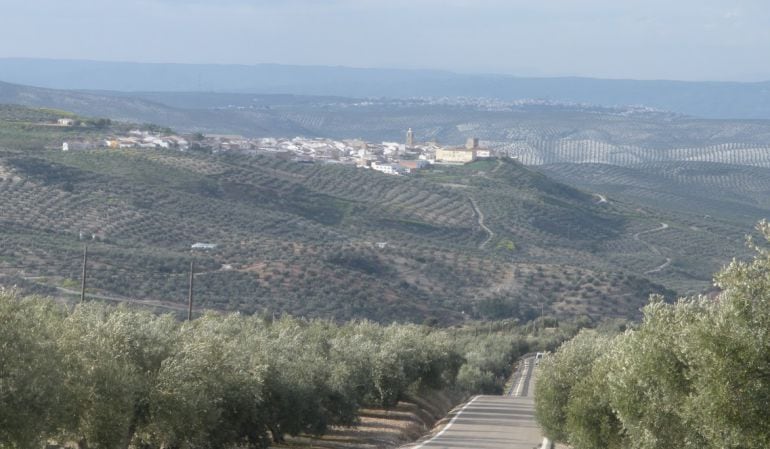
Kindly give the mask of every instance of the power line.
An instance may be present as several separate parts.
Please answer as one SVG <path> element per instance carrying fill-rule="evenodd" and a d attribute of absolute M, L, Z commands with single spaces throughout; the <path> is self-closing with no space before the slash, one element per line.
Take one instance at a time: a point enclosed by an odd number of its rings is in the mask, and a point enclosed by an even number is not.
<path fill-rule="evenodd" d="M 109 277 L 109 270 L 121 272 L 123 277 L 132 277 L 144 280 L 167 280 L 189 275 L 188 296 L 188 319 L 192 318 L 194 287 L 194 276 L 199 275 L 214 274 L 220 272 L 218 268 L 196 274 L 195 259 L 190 261 L 189 273 L 183 272 L 161 273 L 147 269 L 129 268 L 110 262 L 102 260 L 95 260 L 89 250 L 88 245 L 84 244 L 82 258 L 65 259 L 57 262 L 74 262 L 78 260 L 82 260 L 80 302 L 85 302 L 87 285 L 93 280 L 101 279 L 103 283 L 106 270 Z M 0 270 L 27 270 L 45 268 L 51 268 L 55 263 L 41 265 L 26 265 L 0 266 Z"/>

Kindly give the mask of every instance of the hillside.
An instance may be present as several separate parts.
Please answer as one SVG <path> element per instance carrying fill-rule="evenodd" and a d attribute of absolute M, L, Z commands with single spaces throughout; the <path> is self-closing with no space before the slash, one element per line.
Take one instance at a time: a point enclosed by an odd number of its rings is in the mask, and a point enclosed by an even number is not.
<path fill-rule="evenodd" d="M 7 285 L 16 284 L 25 289 L 58 294 L 78 290 L 82 252 L 81 230 L 89 245 L 89 291 L 107 298 L 140 300 L 158 308 L 184 309 L 190 258 L 197 259 L 196 297 L 202 307 L 264 313 L 283 313 L 340 318 L 364 317 L 380 320 L 457 322 L 465 317 L 530 319 L 544 312 L 560 316 L 633 316 L 651 292 L 673 293 L 658 283 L 675 288 L 682 286 L 682 272 L 660 276 L 643 274 L 661 263 L 661 255 L 633 237 L 634 233 L 653 228 L 664 218 L 689 238 L 685 226 L 649 210 L 642 212 L 624 205 L 597 204 L 594 196 L 552 181 L 508 159 L 430 170 L 417 177 L 392 177 L 367 170 L 331 164 L 302 164 L 267 156 L 214 155 L 150 150 L 90 150 L 65 152 L 47 149 L 62 137 L 46 128 L 28 127 L 29 140 L 39 146 L 18 147 L 15 140 L 1 143 L 0 160 L 2 219 L 0 270 Z M 708 258 L 723 264 L 722 251 L 734 253 L 732 242 L 722 241 Z M 197 242 L 215 243 L 216 250 L 191 253 L 190 246 Z M 719 228 L 707 227 L 701 236 L 720 243 Z M 697 277 L 687 285 L 705 288 L 708 278 Z M 0 130 L 18 126 L 4 121 Z"/>
<path fill-rule="evenodd" d="M 551 164 L 538 167 L 541 171 L 564 182 L 632 202 L 687 214 L 716 216 L 744 226 L 754 223 L 767 214 L 770 209 L 770 167 L 752 166 L 700 161 L 668 161 L 624 166 L 616 166 L 605 164 Z"/>

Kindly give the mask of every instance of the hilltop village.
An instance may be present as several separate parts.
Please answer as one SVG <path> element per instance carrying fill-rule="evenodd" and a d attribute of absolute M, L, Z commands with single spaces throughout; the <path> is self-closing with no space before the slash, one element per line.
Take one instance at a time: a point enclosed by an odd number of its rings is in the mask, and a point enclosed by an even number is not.
<path fill-rule="evenodd" d="M 375 143 L 357 139 L 335 140 L 323 138 L 309 138 L 297 137 L 292 139 L 266 138 L 247 139 L 241 136 L 208 135 L 199 142 L 193 142 L 193 148 L 198 147 L 210 149 L 214 152 L 236 152 L 248 154 L 273 153 L 289 157 L 296 161 L 309 163 L 318 162 L 349 164 L 371 169 L 393 175 L 403 175 L 437 164 L 464 164 L 480 159 L 491 157 L 491 150 L 480 146 L 478 138 L 469 138 L 463 147 L 446 147 L 434 142 L 420 143 L 415 141 L 413 132 L 410 128 L 406 134 L 405 142 L 387 142 Z"/>
<path fill-rule="evenodd" d="M 203 151 L 215 153 L 235 153 L 246 154 L 271 153 L 303 163 L 334 163 L 354 165 L 392 175 L 403 175 L 438 164 L 463 164 L 491 157 L 491 150 L 481 146 L 478 138 L 469 138 L 464 146 L 454 147 L 442 146 L 435 142 L 415 142 L 413 130 L 408 129 L 404 143 L 388 142 L 375 143 L 357 139 L 336 140 L 324 138 L 248 138 L 237 135 L 201 135 L 184 136 L 144 130 L 131 130 L 125 135 L 111 135 L 100 141 L 84 142 L 66 142 L 62 144 L 62 151 L 97 148 L 116 149 L 134 148 L 143 149 L 176 149 L 182 151 Z"/>

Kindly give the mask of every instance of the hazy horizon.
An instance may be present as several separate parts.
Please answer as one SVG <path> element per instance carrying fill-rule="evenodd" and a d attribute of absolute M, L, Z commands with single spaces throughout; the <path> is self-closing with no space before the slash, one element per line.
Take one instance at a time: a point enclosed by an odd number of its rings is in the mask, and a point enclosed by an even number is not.
<path fill-rule="evenodd" d="M 755 82 L 770 80 L 770 60 L 759 55 L 770 53 L 770 4 L 758 0 L 718 1 L 683 0 L 675 3 L 660 0 L 617 2 L 606 0 L 556 0 L 538 5 L 520 0 L 416 0 L 287 0 L 282 2 L 229 0 L 210 5 L 200 0 L 143 0 L 126 2 L 75 0 L 66 3 L 49 0 L 30 0 L 21 4 L 5 5 L 0 30 L 0 58 L 53 59 L 149 63 L 328 66 L 364 68 L 438 70 L 467 74 L 492 74 L 528 77 L 582 77 L 612 79 Z"/>
<path fill-rule="evenodd" d="M 685 82 L 746 83 L 765 83 L 770 82 L 770 77 L 753 80 L 722 80 L 712 79 L 694 80 L 663 78 L 654 78 L 604 77 L 585 75 L 541 75 L 518 73 L 484 72 L 466 72 L 458 70 L 435 68 L 422 68 L 388 67 L 321 64 L 295 64 L 268 62 L 242 63 L 216 63 L 194 62 L 156 61 L 145 61 L 114 59 L 103 59 L 45 58 L 9 56 L 0 56 L 0 61 L 5 60 L 50 61 L 71 62 L 133 64 L 194 66 L 249 67 L 271 66 L 309 68 L 335 68 L 359 70 L 384 70 L 400 72 L 431 72 L 461 75 L 494 76 L 517 78 L 579 78 L 618 81 L 652 81 Z M 4 81 L 1 77 L 0 81 Z"/>

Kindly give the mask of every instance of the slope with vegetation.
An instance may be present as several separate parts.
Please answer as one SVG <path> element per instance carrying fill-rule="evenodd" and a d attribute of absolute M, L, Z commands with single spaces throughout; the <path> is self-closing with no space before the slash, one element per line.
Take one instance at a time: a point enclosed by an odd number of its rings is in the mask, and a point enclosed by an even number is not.
<path fill-rule="evenodd" d="M 136 150 L 94 150 L 62 152 L 45 148 L 59 143 L 61 129 L 31 128 L 24 148 L 13 141 L 0 142 L 0 196 L 4 205 L 0 273 L 7 274 L 4 283 L 47 294 L 70 292 L 79 287 L 83 238 L 89 243 L 88 293 L 119 300 L 138 299 L 176 310 L 186 300 L 189 259 L 197 259 L 195 294 L 198 307 L 275 314 L 287 313 L 343 319 L 362 317 L 378 320 L 456 322 L 470 317 L 531 319 L 543 313 L 564 317 L 634 316 L 649 293 L 673 294 L 663 286 L 647 281 L 642 273 L 661 263 L 658 256 L 631 237 L 640 228 L 657 226 L 658 216 L 641 217 L 629 207 L 596 205 L 593 197 L 539 175 L 510 160 L 482 162 L 460 167 L 441 167 L 415 177 L 393 177 L 352 167 L 329 164 L 301 164 L 277 157 Z M 190 253 L 194 242 L 216 243 L 215 250 Z M 481 227 L 471 199 L 484 214 L 486 230 Z"/>
<path fill-rule="evenodd" d="M 676 226 L 643 238 L 667 252 L 666 256 L 675 255 L 673 264 L 669 269 L 654 275 L 655 279 L 667 284 L 681 292 L 698 292 L 691 280 L 704 280 L 720 269 L 732 256 L 749 257 L 750 253 L 742 243 L 747 230 L 758 221 L 769 216 L 770 168 L 709 162 L 679 161 L 640 164 L 624 167 L 601 164 L 559 164 L 543 166 L 540 170 L 549 176 L 580 188 L 600 193 L 612 202 L 637 205 L 657 210 L 661 221 Z M 678 282 L 672 276 L 679 277 Z"/>

